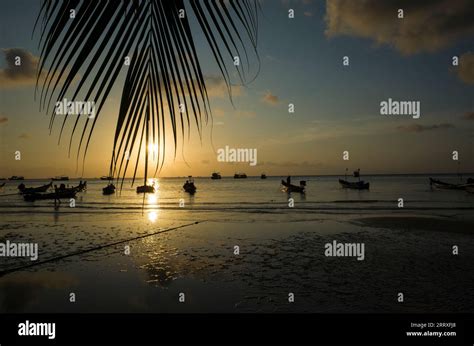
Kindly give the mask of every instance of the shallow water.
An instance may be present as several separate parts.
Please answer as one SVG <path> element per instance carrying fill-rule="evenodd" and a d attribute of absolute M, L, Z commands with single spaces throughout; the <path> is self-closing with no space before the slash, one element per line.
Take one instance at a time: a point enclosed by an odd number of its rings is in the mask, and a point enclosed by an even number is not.
<path fill-rule="evenodd" d="M 282 177 L 270 177 L 265 180 L 258 178 L 239 179 L 227 178 L 212 180 L 208 178 L 196 178 L 197 193 L 192 196 L 183 191 L 182 185 L 186 178 L 167 178 L 155 179 L 159 189 L 153 194 L 137 194 L 134 189 L 143 182 L 131 186 L 131 180 L 126 180 L 120 193 L 110 196 L 102 196 L 102 189 L 107 182 L 89 179 L 87 191 L 77 195 L 75 208 L 67 208 L 67 202 L 56 212 L 65 213 L 106 214 L 131 213 L 139 213 L 143 210 L 161 210 L 200 211 L 194 215 L 200 219 L 202 212 L 243 212 L 242 219 L 249 217 L 244 213 L 292 213 L 296 211 L 347 214 L 363 211 L 398 211 L 398 198 L 404 198 L 404 209 L 442 213 L 470 213 L 474 208 L 474 195 L 461 191 L 431 189 L 428 180 L 428 176 L 364 176 L 363 179 L 372 183 L 369 191 L 362 191 L 342 189 L 338 182 L 338 177 L 325 177 L 293 177 L 292 182 L 296 184 L 303 179 L 307 182 L 306 194 L 292 193 L 296 206 L 292 209 L 288 208 L 288 194 L 282 192 L 280 182 Z M 20 195 L 0 196 L 0 214 L 21 213 L 51 213 L 53 201 L 24 202 Z M 19 182 L 8 182 L 0 194 L 6 195 L 16 193 Z M 28 186 L 39 186 L 46 181 L 27 180 L 23 182 Z M 443 176 L 441 179 L 455 183 L 459 182 L 459 176 Z M 79 181 L 71 180 L 68 185 L 77 185 Z M 184 203 L 184 208 L 180 207 L 180 198 Z"/>

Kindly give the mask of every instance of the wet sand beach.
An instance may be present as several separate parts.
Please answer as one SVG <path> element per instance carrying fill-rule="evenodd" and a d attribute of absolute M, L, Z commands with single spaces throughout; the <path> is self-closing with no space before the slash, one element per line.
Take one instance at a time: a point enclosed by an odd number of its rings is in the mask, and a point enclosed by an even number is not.
<path fill-rule="evenodd" d="M 5 312 L 333 312 L 466 312 L 474 310 L 474 296 L 465 294 L 474 288 L 474 222 L 468 218 L 405 215 L 365 216 L 314 215 L 306 220 L 287 221 L 288 216 L 257 214 L 248 221 L 226 220 L 209 220 L 190 226 L 125 243 L 130 246 L 130 255 L 126 255 L 122 244 L 7 274 L 0 278 L 0 311 Z M 2 224 L 2 237 L 15 241 L 38 241 L 41 245 L 41 259 L 50 258 L 116 241 L 133 235 L 146 234 L 187 223 L 170 216 L 162 218 L 158 223 L 132 220 L 128 216 L 111 220 L 104 216 L 90 222 L 77 215 L 55 225 L 34 221 L 10 221 Z M 324 246 L 333 241 L 365 244 L 365 259 L 360 261 L 353 257 L 325 257 Z M 452 245 L 459 245 L 459 255 L 452 255 Z M 288 293 L 295 293 L 295 303 L 288 303 Z M 76 303 L 69 303 L 70 292 L 76 293 Z M 396 302 L 399 291 L 404 294 L 404 303 Z M 178 301 L 179 293 L 186 293 L 185 304 Z M 5 267 L 18 267 L 19 261 L 10 261 Z M 233 254 L 236 244 L 240 250 L 240 255 Z"/>

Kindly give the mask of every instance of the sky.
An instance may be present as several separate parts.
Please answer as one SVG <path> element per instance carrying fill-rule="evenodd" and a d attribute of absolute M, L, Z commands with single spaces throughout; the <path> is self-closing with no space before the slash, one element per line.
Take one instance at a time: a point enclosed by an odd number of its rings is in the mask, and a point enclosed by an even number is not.
<path fill-rule="evenodd" d="M 346 168 L 377 174 L 426 173 L 474 172 L 474 6 L 471 0 L 437 0 L 414 3 L 410 1 L 306 0 L 263 0 L 259 16 L 258 51 L 261 61 L 260 72 L 254 81 L 246 85 L 233 87 L 231 101 L 207 43 L 196 25 L 192 26 L 198 53 L 209 92 L 214 120 L 204 127 L 202 140 L 193 127 L 190 136 L 178 149 L 175 158 L 171 146 L 167 146 L 165 164 L 158 176 L 207 176 L 216 171 L 226 175 L 242 172 L 252 175 L 307 175 L 344 174 Z M 39 55 L 38 34 L 31 36 L 41 2 L 33 0 L 0 0 L 0 177 L 23 175 L 27 178 L 39 178 L 60 175 L 94 177 L 107 175 L 124 77 L 120 77 L 108 100 L 95 130 L 85 163 L 76 160 L 75 154 L 68 155 L 68 136 L 58 146 L 59 124 L 49 131 L 49 114 L 39 109 L 39 101 L 34 99 L 36 68 Z M 380 102 L 389 100 L 420 101 L 421 117 L 417 119 L 404 115 L 380 115 Z M 216 150 L 226 147 L 257 149 L 257 166 L 246 163 L 218 162 Z M 19 72 L 12 66 L 13 56 L 23 56 L 23 69 Z M 452 161 L 452 151 L 459 151 L 459 161 Z M 459 57 L 459 66 L 453 66 L 453 56 Z M 289 103 L 294 104 L 295 113 L 288 113 Z M 349 161 L 343 160 L 343 151 L 349 151 Z M 344 56 L 349 57 L 349 66 L 342 65 Z M 15 151 L 20 151 L 22 160 L 15 160 Z M 289 18 L 289 9 L 294 10 L 294 18 Z M 403 9 L 403 18 L 399 18 L 398 9 Z M 143 167 L 139 167 L 138 176 L 143 175 Z"/>

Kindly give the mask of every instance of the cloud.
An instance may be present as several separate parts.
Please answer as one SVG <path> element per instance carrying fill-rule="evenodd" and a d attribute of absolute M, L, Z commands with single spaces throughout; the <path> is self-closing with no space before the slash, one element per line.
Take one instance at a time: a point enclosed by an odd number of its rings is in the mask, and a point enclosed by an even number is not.
<path fill-rule="evenodd" d="M 23 133 L 19 135 L 18 138 L 23 139 L 29 139 L 30 137 L 30 135 L 26 133 Z"/>
<path fill-rule="evenodd" d="M 236 97 L 242 96 L 242 86 L 238 85 L 231 85 L 231 94 L 229 94 L 229 90 L 225 81 L 222 76 L 214 75 L 204 75 L 204 81 L 206 88 L 207 94 L 209 98 L 218 98 L 222 99 L 231 97 L 235 98 Z M 184 94 L 189 97 L 190 95 L 185 79 L 182 79 L 181 82 L 184 87 Z M 164 90 L 165 86 L 164 81 L 165 79 L 160 75 L 161 86 Z M 199 92 L 198 86 L 198 81 L 195 79 L 193 79 L 193 83 L 195 83 L 196 87 L 196 92 Z M 200 96 L 197 98 L 200 99 Z"/>
<path fill-rule="evenodd" d="M 459 63 L 459 65 L 454 69 L 456 72 L 458 77 L 464 82 L 468 84 L 474 84 L 474 53 L 469 52 L 460 56 Z"/>
<path fill-rule="evenodd" d="M 454 128 L 454 125 L 449 123 L 441 123 L 443 124 L 438 124 L 430 125 L 426 126 L 418 124 L 413 124 L 405 126 L 398 126 L 397 129 L 402 132 L 413 133 L 418 133 L 426 131 L 435 130 Z"/>
<path fill-rule="evenodd" d="M 474 120 L 474 112 L 467 112 L 461 117 L 465 120 Z"/>
<path fill-rule="evenodd" d="M 8 118 L 6 117 L 0 117 L 0 124 L 3 124 L 8 122 Z"/>
<path fill-rule="evenodd" d="M 269 91 L 267 91 L 261 100 L 263 100 L 261 101 L 270 105 L 275 105 L 279 103 L 279 99 L 278 96 L 274 95 Z"/>
<path fill-rule="evenodd" d="M 362 1 L 346 0 L 326 0 L 327 8 L 326 20 L 327 24 L 326 35 L 330 37 L 341 35 L 346 35 L 371 39 L 378 44 L 386 44 L 394 47 L 403 54 L 407 55 L 422 52 L 432 52 L 451 45 L 458 39 L 474 34 L 474 8 L 472 0 L 460 0 L 456 1 L 448 0 L 416 1 L 391 1 L 369 0 Z M 398 19 L 398 8 L 404 9 L 404 19 Z"/>
<path fill-rule="evenodd" d="M 237 110 L 225 111 L 224 109 L 220 108 L 214 108 L 216 109 L 212 109 L 212 113 L 215 117 L 220 118 L 231 115 L 240 118 L 252 118 L 256 116 L 256 112 L 252 111 L 241 110 Z M 215 126 L 216 122 L 214 122 Z"/>
<path fill-rule="evenodd" d="M 217 117 L 224 117 L 226 113 L 222 108 L 215 108 L 213 109 L 212 110 L 212 114 Z"/>
<path fill-rule="evenodd" d="M 289 130 L 274 136 L 266 136 L 261 144 L 267 146 L 273 145 L 274 146 L 300 144 L 305 144 L 337 139 L 342 139 L 346 141 L 348 137 L 363 136 L 363 137 L 370 136 L 374 134 L 391 133 L 393 130 L 387 130 L 386 124 L 376 123 L 372 123 L 373 117 L 359 116 L 338 120 L 333 119 L 325 120 L 312 120 L 304 124 L 304 126 L 294 130 Z"/>
<path fill-rule="evenodd" d="M 26 50 L 21 48 L 4 48 L 2 50 L 7 64 L 6 68 L 0 70 L 0 88 L 10 88 L 33 85 L 36 83 L 36 70 L 39 58 Z M 15 63 L 18 56 L 20 58 L 21 64 L 17 66 Z"/>
<path fill-rule="evenodd" d="M 220 76 L 208 75 L 204 77 L 206 88 L 209 97 L 220 98 L 224 98 L 229 97 L 229 91 L 226 84 L 224 79 Z M 236 97 L 241 96 L 242 93 L 241 86 L 232 85 L 231 92 L 231 97 Z"/>
<path fill-rule="evenodd" d="M 256 117 L 256 112 L 252 111 L 249 111 L 239 110 L 235 112 L 235 116 L 241 118 L 252 118 Z"/>

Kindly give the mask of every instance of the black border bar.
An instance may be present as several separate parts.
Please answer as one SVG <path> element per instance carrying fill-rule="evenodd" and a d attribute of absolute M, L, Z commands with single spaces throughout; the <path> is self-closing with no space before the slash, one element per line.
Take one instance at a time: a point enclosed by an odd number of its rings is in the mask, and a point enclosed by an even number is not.
<path fill-rule="evenodd" d="M 123 344 L 134 345 L 157 344 L 276 344 L 349 345 L 402 345 L 406 344 L 427 345 L 474 345 L 474 314 L 1 314 L 0 319 L 0 345 L 60 345 Z M 56 338 L 52 341 L 46 336 L 18 336 L 18 325 L 26 321 L 39 323 L 55 322 Z M 407 336 L 407 332 L 421 330 L 411 327 L 411 323 L 433 323 L 433 326 L 442 323 L 456 323 L 456 328 L 427 328 L 421 331 L 455 331 L 457 336 Z"/>

